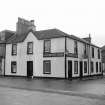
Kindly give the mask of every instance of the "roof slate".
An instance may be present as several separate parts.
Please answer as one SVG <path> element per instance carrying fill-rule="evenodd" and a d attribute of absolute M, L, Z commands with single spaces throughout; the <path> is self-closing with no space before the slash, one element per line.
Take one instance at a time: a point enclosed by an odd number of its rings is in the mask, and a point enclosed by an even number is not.
<path fill-rule="evenodd" d="M 101 47 L 102 51 L 104 51 L 105 49 L 105 45 Z"/>
<path fill-rule="evenodd" d="M 6 43 L 6 41 L 12 37 L 15 33 L 16 32 L 8 30 L 4 30 L 0 32 L 4 32 L 5 34 L 5 40 L 0 40 L 0 44 L 5 43 Z"/>
<path fill-rule="evenodd" d="M 15 33 L 8 41 L 7 39 L 7 44 L 14 43 L 16 43 L 23 42 L 27 36 L 29 32 L 31 32 L 35 35 L 38 40 L 50 39 L 55 38 L 65 37 L 65 36 L 72 39 L 77 40 L 84 43 L 91 44 L 89 42 L 81 38 L 79 38 L 73 35 L 70 35 L 62 31 L 59 31 L 61 30 L 54 28 L 56 29 L 51 29 L 45 30 L 35 31 L 31 30 L 27 33 L 22 35 L 18 35 Z M 90 45 L 92 45 L 96 47 L 98 47 L 92 44 Z"/>

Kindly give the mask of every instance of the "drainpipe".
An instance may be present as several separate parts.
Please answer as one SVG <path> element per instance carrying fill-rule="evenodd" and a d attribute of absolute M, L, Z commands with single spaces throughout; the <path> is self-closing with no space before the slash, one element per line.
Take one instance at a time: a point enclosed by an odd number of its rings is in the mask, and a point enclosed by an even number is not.
<path fill-rule="evenodd" d="M 91 52 L 90 47 L 91 49 L 90 44 L 91 42 L 89 40 L 89 47 L 88 60 L 88 76 L 91 76 L 91 63 L 90 65 L 91 61 Z M 89 36 L 90 38 L 90 33 Z"/>
<path fill-rule="evenodd" d="M 67 79 L 67 69 L 66 71 L 67 67 L 66 65 L 67 63 L 66 53 L 67 51 L 67 39 L 65 35 L 65 47 L 64 58 L 65 70 L 65 79 Z"/>
<path fill-rule="evenodd" d="M 88 53 L 88 76 L 90 75 L 90 71 L 89 73 L 90 69 L 90 46 L 89 44 Z"/>
<path fill-rule="evenodd" d="M 5 54 L 4 55 L 4 77 L 5 75 L 5 65 L 6 53 L 6 43 L 4 43 L 5 47 L 4 45 L 5 49 L 4 47 L 5 51 L 4 49 L 5 53 L 4 51 Z"/>

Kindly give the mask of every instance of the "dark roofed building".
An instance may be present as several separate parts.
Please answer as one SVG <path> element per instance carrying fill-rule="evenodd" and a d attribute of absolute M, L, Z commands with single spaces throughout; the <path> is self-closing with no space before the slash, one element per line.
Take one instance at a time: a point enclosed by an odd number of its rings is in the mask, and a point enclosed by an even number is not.
<path fill-rule="evenodd" d="M 4 66 L 5 60 L 6 46 L 6 41 L 16 33 L 13 31 L 8 30 L 4 30 L 0 32 L 0 75 L 4 75 Z"/>
<path fill-rule="evenodd" d="M 16 32 L 11 31 L 7 30 L 1 32 L 0 37 L 1 50 L 0 54 L 1 60 L 0 66 L 4 61 L 6 64 L 6 70 L 4 73 L 3 64 L 2 67 L 1 68 L 2 74 L 6 75 L 19 76 L 24 76 L 31 77 L 35 76 L 50 77 L 67 78 L 69 79 L 73 77 L 79 77 L 81 78 L 85 76 L 102 75 L 101 67 L 100 48 L 97 46 L 91 43 L 91 38 L 80 38 L 74 35 L 70 35 L 60 30 L 55 28 L 53 29 L 42 30 L 36 31 L 36 28 L 34 24 L 34 20 L 29 21 L 21 18 L 18 18 L 18 22 L 16 24 Z M 90 65 L 91 61 L 94 63 L 98 62 L 99 68 L 97 74 L 95 70 L 93 70 L 95 67 L 91 70 L 91 66 Z M 5 52 L 6 54 L 6 62 L 5 61 Z M 95 54 L 97 55 L 93 57 L 94 53 Z M 92 65 L 95 66 L 95 65 L 96 64 Z"/>

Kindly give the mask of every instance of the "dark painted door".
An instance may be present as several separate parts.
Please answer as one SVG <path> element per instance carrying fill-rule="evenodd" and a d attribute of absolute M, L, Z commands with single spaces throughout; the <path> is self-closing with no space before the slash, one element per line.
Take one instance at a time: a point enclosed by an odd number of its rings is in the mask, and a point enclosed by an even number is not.
<path fill-rule="evenodd" d="M 27 77 L 32 77 L 33 75 L 33 61 L 27 61 Z"/>
<path fill-rule="evenodd" d="M 68 79 L 72 79 L 72 61 L 69 60 L 68 63 Z"/>
<path fill-rule="evenodd" d="M 80 78 L 84 77 L 83 76 L 83 63 L 84 62 L 80 61 Z"/>

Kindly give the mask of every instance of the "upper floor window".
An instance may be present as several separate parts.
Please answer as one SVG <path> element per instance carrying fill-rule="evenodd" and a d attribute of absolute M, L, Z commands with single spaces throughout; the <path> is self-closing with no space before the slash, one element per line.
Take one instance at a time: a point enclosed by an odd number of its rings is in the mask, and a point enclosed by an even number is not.
<path fill-rule="evenodd" d="M 27 45 L 27 54 L 33 54 L 33 42 L 28 42 Z"/>
<path fill-rule="evenodd" d="M 84 44 L 84 55 L 87 55 L 87 46 L 88 45 Z"/>
<path fill-rule="evenodd" d="M 51 50 L 51 40 L 44 40 L 44 52 L 50 52 Z"/>
<path fill-rule="evenodd" d="M 78 50 L 77 41 L 74 41 L 74 53 L 77 54 L 78 54 Z"/>
<path fill-rule="evenodd" d="M 94 58 L 94 48 L 92 46 L 92 58 Z"/>
<path fill-rule="evenodd" d="M 100 49 L 98 49 L 98 59 L 100 59 Z"/>
<path fill-rule="evenodd" d="M 12 44 L 12 55 L 17 55 L 17 44 Z"/>

